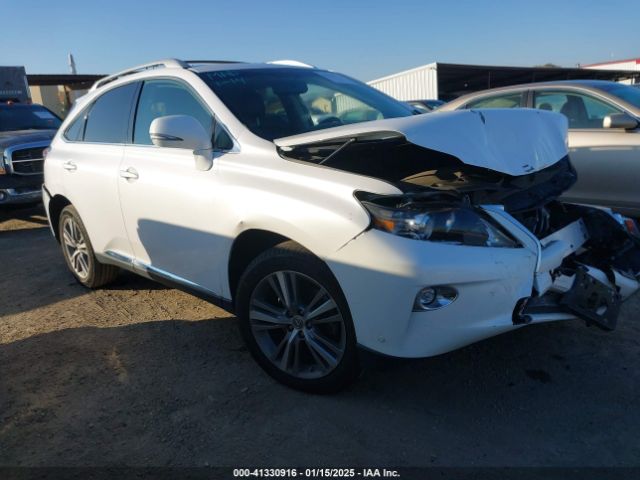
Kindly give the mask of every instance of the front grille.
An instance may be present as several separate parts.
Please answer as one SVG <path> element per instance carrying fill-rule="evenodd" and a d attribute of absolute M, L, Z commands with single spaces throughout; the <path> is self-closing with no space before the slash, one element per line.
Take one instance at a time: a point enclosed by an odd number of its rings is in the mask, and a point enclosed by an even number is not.
<path fill-rule="evenodd" d="M 17 175 L 34 175 L 41 174 L 43 171 L 44 160 L 43 155 L 43 151 L 46 147 L 32 147 L 30 148 L 14 149 L 11 154 L 8 160 L 11 165 L 12 172 Z"/>

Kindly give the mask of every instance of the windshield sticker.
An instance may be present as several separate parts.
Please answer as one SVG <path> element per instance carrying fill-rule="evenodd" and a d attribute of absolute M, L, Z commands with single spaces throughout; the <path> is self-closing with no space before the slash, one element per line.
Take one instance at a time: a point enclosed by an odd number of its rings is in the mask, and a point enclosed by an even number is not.
<path fill-rule="evenodd" d="M 229 85 L 247 85 L 246 79 L 238 74 L 238 72 L 232 71 L 217 71 L 215 72 L 209 72 L 207 75 L 215 87 L 221 87 Z"/>
<path fill-rule="evenodd" d="M 33 113 L 37 116 L 42 119 L 55 119 L 54 115 L 47 111 L 34 111 Z"/>

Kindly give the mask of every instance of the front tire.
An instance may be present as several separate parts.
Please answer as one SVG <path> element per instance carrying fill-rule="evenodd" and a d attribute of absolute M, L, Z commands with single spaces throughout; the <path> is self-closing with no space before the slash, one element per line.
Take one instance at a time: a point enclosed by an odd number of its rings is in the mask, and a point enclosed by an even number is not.
<path fill-rule="evenodd" d="M 282 243 L 258 256 L 247 268 L 240 280 L 236 296 L 236 309 L 240 322 L 241 332 L 251 354 L 266 372 L 280 382 L 293 388 L 314 393 L 328 393 L 338 391 L 352 382 L 359 372 L 356 338 L 352 320 L 347 303 L 337 281 L 325 263 L 293 241 Z"/>
<path fill-rule="evenodd" d="M 69 205 L 62 210 L 59 221 L 59 237 L 62 250 L 67 266 L 78 282 L 89 288 L 98 288 L 113 281 L 118 276 L 119 270 L 116 266 L 102 264 L 97 260 L 86 230 L 77 211 L 73 206 Z"/>

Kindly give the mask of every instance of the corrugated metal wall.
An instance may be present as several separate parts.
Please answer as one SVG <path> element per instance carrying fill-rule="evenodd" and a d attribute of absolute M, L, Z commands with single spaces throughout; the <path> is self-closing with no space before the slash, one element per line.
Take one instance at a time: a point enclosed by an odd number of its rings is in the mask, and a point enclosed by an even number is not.
<path fill-rule="evenodd" d="M 352 97 L 346 95 L 342 95 L 338 93 L 335 96 L 333 100 L 334 104 L 333 113 L 338 114 L 342 113 L 351 109 L 366 108 L 366 105 Z"/>
<path fill-rule="evenodd" d="M 389 76 L 367 82 L 370 85 L 399 100 L 438 99 L 437 63 L 432 63 L 427 65 L 402 72 Z"/>

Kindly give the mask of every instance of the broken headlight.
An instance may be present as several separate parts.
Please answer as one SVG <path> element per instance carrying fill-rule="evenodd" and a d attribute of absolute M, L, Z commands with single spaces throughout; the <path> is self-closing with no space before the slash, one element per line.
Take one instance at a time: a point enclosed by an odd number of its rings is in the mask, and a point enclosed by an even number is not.
<path fill-rule="evenodd" d="M 363 201 L 362 203 L 371 215 L 373 228 L 404 237 L 413 239 L 447 243 L 459 245 L 514 248 L 520 244 L 498 225 L 494 223 L 490 217 L 482 212 L 467 206 L 448 206 L 430 207 L 424 204 L 408 204 L 397 207 L 383 206 L 371 202 Z"/>

